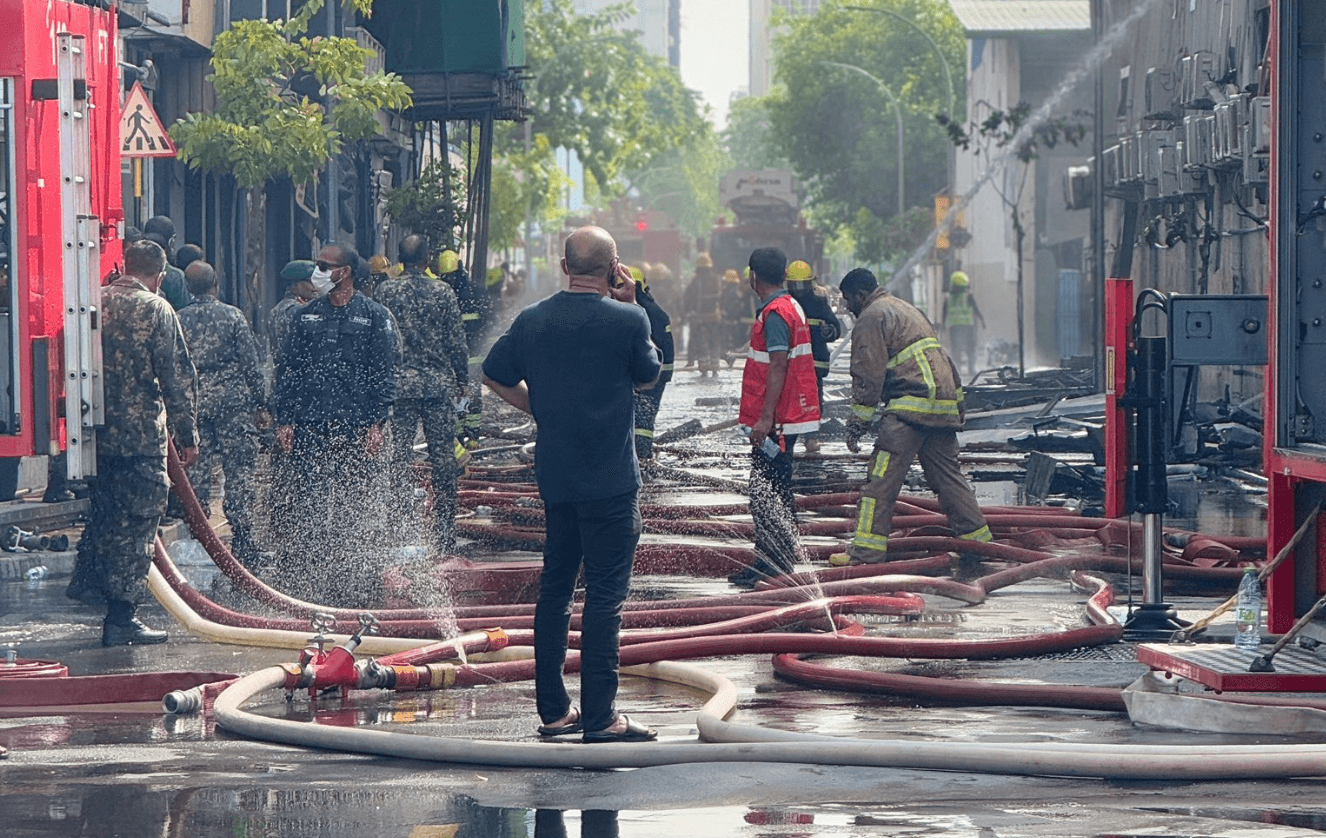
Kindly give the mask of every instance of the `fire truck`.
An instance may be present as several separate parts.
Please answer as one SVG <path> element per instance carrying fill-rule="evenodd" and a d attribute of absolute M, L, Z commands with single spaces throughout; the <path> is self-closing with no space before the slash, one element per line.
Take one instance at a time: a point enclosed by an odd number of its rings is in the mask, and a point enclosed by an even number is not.
<path fill-rule="evenodd" d="M 98 280 L 119 260 L 122 219 L 119 141 L 120 88 L 115 11 L 92 2 L 0 0 L 0 169 L 0 499 L 12 498 L 22 467 L 47 462 L 36 455 L 54 455 L 67 450 L 67 476 L 76 480 L 95 473 L 96 427 L 103 422 Z"/>
<path fill-rule="evenodd" d="M 778 169 L 759 169 L 730 171 L 720 180 L 720 202 L 734 218 L 730 225 L 726 217 L 721 218 L 710 234 L 709 251 L 716 270 L 721 274 L 727 269 L 744 270 L 752 251 L 761 247 L 779 247 L 792 260 L 800 259 L 809 263 L 820 277 L 825 275 L 822 259 L 824 245 L 822 236 L 808 227 L 800 214 L 797 186 L 792 172 Z"/>

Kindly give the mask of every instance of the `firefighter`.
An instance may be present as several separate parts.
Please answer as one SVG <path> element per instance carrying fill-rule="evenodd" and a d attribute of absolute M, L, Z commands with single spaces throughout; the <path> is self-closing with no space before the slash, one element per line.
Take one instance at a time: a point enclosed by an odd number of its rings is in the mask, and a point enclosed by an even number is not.
<path fill-rule="evenodd" d="M 823 411 L 823 382 L 829 372 L 830 362 L 829 343 L 837 341 L 842 336 L 842 326 L 835 314 L 826 291 L 817 281 L 812 267 L 806 261 L 798 260 L 789 264 L 787 271 L 787 284 L 790 295 L 801 305 L 811 332 L 811 343 L 816 375 L 817 394 L 822 415 Z M 813 437 L 804 439 L 805 450 L 810 454 L 819 451 L 819 441 Z"/>
<path fill-rule="evenodd" d="M 673 376 L 675 352 L 673 337 L 669 316 L 652 295 L 649 283 L 642 268 L 631 266 L 630 273 L 637 286 L 636 302 L 645 309 L 650 321 L 651 339 L 662 353 L 662 369 L 656 382 L 648 387 L 636 390 L 634 398 L 635 425 L 634 436 L 637 458 L 643 462 L 651 462 L 655 423 L 660 404 L 666 385 Z"/>
<path fill-rule="evenodd" d="M 686 290 L 684 297 L 685 310 L 690 330 L 688 353 L 688 366 L 697 365 L 702 378 L 709 374 L 717 378 L 718 360 L 720 352 L 720 287 L 713 268 L 712 258 L 706 253 L 702 253 L 697 257 L 694 275 Z"/>
<path fill-rule="evenodd" d="M 463 442 L 472 443 L 478 438 L 482 414 L 482 387 L 479 367 L 483 362 L 486 340 L 492 325 L 493 311 L 489 295 L 475 285 L 455 251 L 448 249 L 440 252 L 434 264 L 436 276 L 451 286 L 457 297 L 467 344 L 469 371 L 469 384 L 463 405 L 458 405 L 458 436 Z"/>
<path fill-rule="evenodd" d="M 951 273 L 949 290 L 942 305 L 941 327 L 947 327 L 950 347 L 958 360 L 965 360 L 969 378 L 975 374 L 976 358 L 976 321 L 984 329 L 986 324 L 970 288 L 970 280 L 965 272 L 958 270 Z"/>
<path fill-rule="evenodd" d="M 964 423 L 960 380 L 955 365 L 942 347 L 929 320 L 919 310 L 878 287 L 874 274 L 858 267 L 845 276 L 839 286 L 849 311 L 856 317 L 851 343 L 852 413 L 847 425 L 847 447 L 854 453 L 878 414 L 877 436 L 858 506 L 856 531 L 849 551 L 831 556 L 831 564 L 885 562 L 894 506 L 913 460 L 918 458 L 930 488 L 934 491 L 953 531 L 962 539 L 989 542 L 991 534 L 976 499 L 959 466 L 957 431 Z"/>
<path fill-rule="evenodd" d="M 726 359 L 728 366 L 732 367 L 747 342 L 752 324 L 755 318 L 752 300 L 737 271 L 733 269 L 729 269 L 724 272 L 720 303 L 722 323 L 720 329 L 721 334 L 720 353 Z M 750 282 L 749 268 L 746 272 L 746 282 Z"/>

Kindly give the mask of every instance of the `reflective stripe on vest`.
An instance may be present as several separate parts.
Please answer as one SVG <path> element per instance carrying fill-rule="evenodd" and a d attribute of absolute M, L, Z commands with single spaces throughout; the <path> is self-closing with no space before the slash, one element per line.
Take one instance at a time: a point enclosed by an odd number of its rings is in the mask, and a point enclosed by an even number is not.
<path fill-rule="evenodd" d="M 958 295 L 950 295 L 948 300 L 947 321 L 948 326 L 965 326 L 974 324 L 974 312 L 971 303 L 970 292 L 965 292 Z"/>
<path fill-rule="evenodd" d="M 762 412 L 771 358 L 763 325 L 769 313 L 777 313 L 789 327 L 788 369 L 783 388 L 774 412 L 774 426 L 785 434 L 807 433 L 818 429 L 820 422 L 817 382 L 810 341 L 810 333 L 803 309 L 790 295 L 782 294 L 770 301 L 759 313 L 752 328 L 747 360 L 743 372 L 739 421 L 748 426 L 756 425 Z"/>
<path fill-rule="evenodd" d="M 478 312 L 471 312 L 467 313 L 463 313 L 461 317 L 462 321 L 472 321 L 480 319 L 480 316 Z"/>

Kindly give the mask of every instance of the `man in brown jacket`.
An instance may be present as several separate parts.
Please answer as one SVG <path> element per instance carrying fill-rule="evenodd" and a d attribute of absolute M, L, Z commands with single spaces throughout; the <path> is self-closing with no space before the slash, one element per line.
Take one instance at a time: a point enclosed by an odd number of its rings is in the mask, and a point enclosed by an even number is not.
<path fill-rule="evenodd" d="M 847 445 L 854 453 L 878 414 L 878 431 L 858 509 L 857 524 L 850 550 L 831 559 L 835 563 L 885 561 L 894 506 L 913 459 L 918 457 L 927 480 L 957 537 L 974 541 L 991 541 L 991 535 L 972 490 L 959 469 L 957 431 L 963 424 L 962 390 L 955 366 L 937 339 L 934 328 L 922 312 L 879 287 L 875 276 L 863 267 L 850 271 L 839 284 L 844 301 L 856 319 L 851 338 L 852 415 L 847 426 Z"/>

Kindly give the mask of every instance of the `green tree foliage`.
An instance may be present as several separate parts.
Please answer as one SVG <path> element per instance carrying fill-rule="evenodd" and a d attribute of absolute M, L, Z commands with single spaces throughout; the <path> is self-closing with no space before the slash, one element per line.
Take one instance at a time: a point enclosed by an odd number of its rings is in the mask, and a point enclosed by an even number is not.
<path fill-rule="evenodd" d="M 904 127 L 905 200 L 908 207 L 929 207 L 933 195 L 947 187 L 948 137 L 934 117 L 949 110 L 948 72 L 954 73 L 956 112 L 964 111 L 961 86 L 966 37 L 947 3 L 942 0 L 856 0 L 825 3 L 814 16 L 781 16 L 782 32 L 775 40 L 776 87 L 766 99 L 775 150 L 787 159 L 805 185 L 811 215 L 830 235 L 849 228 L 860 258 L 873 261 L 891 259 L 919 245 L 924 235 L 909 243 L 905 234 L 919 226 L 906 220 L 885 224 L 897 214 L 897 117 L 891 100 L 898 100 Z M 879 79 L 837 67 L 825 62 L 852 65 Z"/>
<path fill-rule="evenodd" d="M 324 5 L 324 0 L 308 0 L 290 21 L 245 20 L 236 22 L 214 39 L 211 80 L 219 101 L 214 113 L 190 113 L 169 129 L 182 161 L 193 167 L 232 174 L 240 187 L 259 187 L 271 178 L 282 174 L 301 184 L 310 180 L 345 143 L 369 138 L 378 132 L 377 110 L 406 108 L 410 103 L 410 89 L 392 73 L 366 73 L 367 51 L 348 38 L 307 37 L 308 23 Z M 350 0 L 356 10 L 369 13 L 371 0 Z"/>
<path fill-rule="evenodd" d="M 630 12 L 629 2 L 592 13 L 576 13 L 571 0 L 553 0 L 527 6 L 526 49 L 532 79 L 525 85 L 530 108 L 529 149 L 524 124 L 499 125 L 494 173 L 493 212 L 529 210 L 542 224 L 556 223 L 564 212 L 559 201 L 568 182 L 555 163 L 554 149 L 570 148 L 585 167 L 588 193 L 610 198 L 636 187 L 644 204 L 652 202 L 685 222 L 708 225 L 717 202 L 718 143 L 694 92 L 684 87 L 677 72 L 658 57 L 646 54 L 636 33 L 615 29 Z M 514 241 L 503 233 L 517 228 L 494 219 L 490 230 L 493 247 L 507 247 Z"/>
<path fill-rule="evenodd" d="M 464 177 L 461 172 L 442 160 L 434 160 L 428 164 L 418 178 L 400 187 L 390 190 L 386 196 L 386 209 L 389 216 L 402 229 L 427 236 L 436 252 L 446 249 L 458 250 L 456 233 L 465 207 Z"/>
<path fill-rule="evenodd" d="M 773 126 L 768 97 L 744 97 L 732 102 L 728 112 L 727 124 L 721 134 L 722 142 L 733 168 L 746 169 L 792 169 L 790 162 L 779 152 L 774 139 Z"/>

